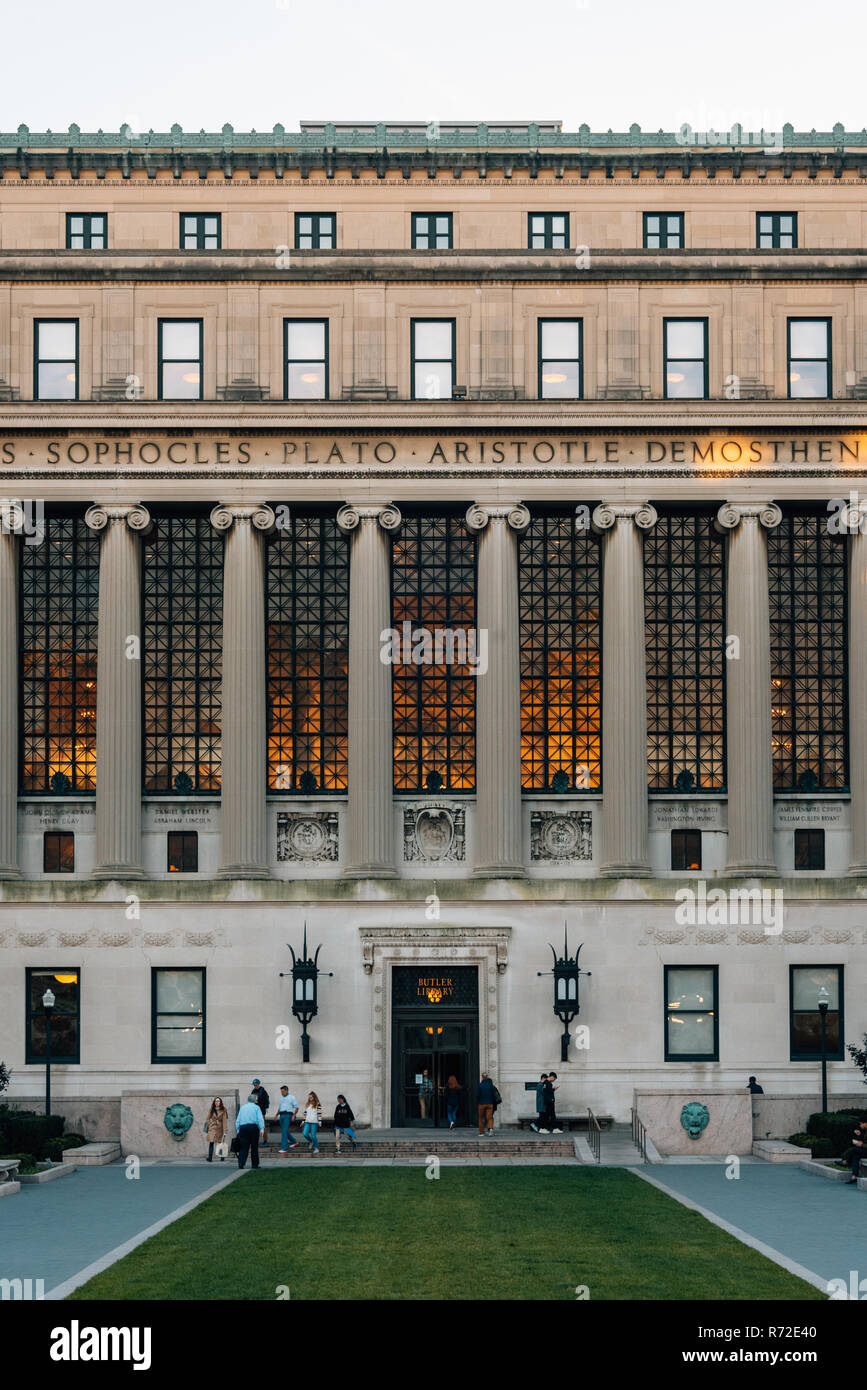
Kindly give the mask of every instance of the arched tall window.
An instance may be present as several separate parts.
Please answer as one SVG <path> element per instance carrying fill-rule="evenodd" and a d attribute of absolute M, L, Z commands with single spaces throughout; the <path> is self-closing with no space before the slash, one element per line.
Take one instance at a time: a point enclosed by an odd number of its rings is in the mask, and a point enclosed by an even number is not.
<path fill-rule="evenodd" d="M 471 667 L 476 605 L 476 544 L 461 515 L 406 515 L 392 542 L 392 620 L 400 646 L 393 669 L 394 765 L 395 789 L 401 791 L 473 790 L 475 782 L 475 682 Z"/>
<path fill-rule="evenodd" d="M 598 790 L 601 786 L 601 624 L 602 584 L 599 540 L 588 530 L 576 531 L 575 512 L 534 516 L 519 543 L 519 603 L 521 668 L 522 788 L 528 792 Z"/>
<path fill-rule="evenodd" d="M 22 793 L 89 793 L 95 791 L 96 765 L 96 699 L 98 597 L 100 538 L 87 527 L 83 517 L 46 517 L 43 536 L 37 545 L 20 542 L 20 558 L 21 740 L 20 783 Z"/>
<path fill-rule="evenodd" d="M 221 777 L 221 701 L 223 538 L 213 528 L 208 515 L 156 514 L 151 534 L 143 541 L 143 658 L 144 748 L 143 785 L 145 792 L 212 793 L 219 790 Z"/>
<path fill-rule="evenodd" d="M 332 515 L 293 514 L 267 547 L 267 593 L 266 597 L 268 789 L 292 792 L 344 792 L 347 788 L 347 722 L 349 618 L 349 545 Z"/>
<path fill-rule="evenodd" d="M 721 791 L 725 786 L 725 541 L 714 527 L 714 511 L 687 513 L 661 510 L 656 525 L 645 534 L 644 549 L 648 775 L 649 790 L 690 792 Z"/>
<path fill-rule="evenodd" d="M 769 568 L 774 786 L 780 789 L 842 789 L 848 785 L 846 630 L 847 626 L 847 548 L 845 538 L 828 534 L 828 512 L 806 508 L 784 510 L 782 523 L 768 535 Z"/>

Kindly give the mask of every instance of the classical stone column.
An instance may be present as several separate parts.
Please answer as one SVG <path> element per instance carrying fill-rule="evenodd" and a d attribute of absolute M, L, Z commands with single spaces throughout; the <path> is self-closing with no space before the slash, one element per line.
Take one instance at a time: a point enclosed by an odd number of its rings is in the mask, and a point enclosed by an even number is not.
<path fill-rule="evenodd" d="M 211 524 L 226 535 L 224 557 L 221 746 L 222 753 L 221 802 L 222 849 L 221 878 L 249 879 L 269 877 L 267 835 L 266 776 L 266 694 L 264 534 L 274 528 L 275 516 L 270 507 L 262 505 L 218 505 L 211 513 Z"/>
<path fill-rule="evenodd" d="M 5 503 L 0 514 L 0 879 L 20 878 L 17 850 L 18 733 L 18 550 L 17 534 L 24 522 L 23 511 L 14 504 Z"/>
<path fill-rule="evenodd" d="M 776 503 L 725 503 L 717 513 L 717 527 L 728 535 L 726 610 L 726 638 L 732 652 L 726 664 L 726 696 L 728 816 L 728 874 L 747 877 L 776 875 L 773 841 L 773 778 L 769 599 L 766 531 L 779 525 L 783 515 Z"/>
<path fill-rule="evenodd" d="M 141 856 L 142 664 L 140 536 L 150 529 L 150 515 L 142 505 L 92 505 L 84 520 L 94 532 L 101 533 L 98 616 L 96 807 L 96 857 L 92 877 L 100 879 L 144 878 Z"/>
<path fill-rule="evenodd" d="M 863 514 L 855 512 L 857 528 L 848 537 L 849 555 L 849 755 L 851 802 L 851 841 L 850 874 L 867 877 L 867 535 L 860 530 L 864 520 Z"/>
<path fill-rule="evenodd" d="M 613 877 L 642 877 L 650 875 L 648 851 L 645 610 L 642 533 L 656 525 L 657 513 L 650 504 L 602 504 L 593 511 L 593 527 L 603 533 L 602 765 L 603 790 L 603 823 L 601 875 Z"/>
<path fill-rule="evenodd" d="M 517 536 L 529 525 L 530 513 L 521 503 L 504 506 L 473 505 L 466 514 L 468 528 L 481 533 L 478 543 L 476 625 L 479 635 L 477 653 L 487 650 L 487 670 L 476 677 L 476 797 L 474 875 L 481 877 L 516 877 L 525 875 L 521 810 L 520 636 L 519 632 Z"/>
<path fill-rule="evenodd" d="M 401 514 L 395 505 L 342 506 L 336 519 L 342 532 L 351 536 L 348 708 L 348 825 L 345 876 L 361 878 L 395 876 L 393 805 L 393 755 L 392 668 L 381 661 L 382 633 L 391 627 L 390 560 L 390 533 L 401 525 Z"/>

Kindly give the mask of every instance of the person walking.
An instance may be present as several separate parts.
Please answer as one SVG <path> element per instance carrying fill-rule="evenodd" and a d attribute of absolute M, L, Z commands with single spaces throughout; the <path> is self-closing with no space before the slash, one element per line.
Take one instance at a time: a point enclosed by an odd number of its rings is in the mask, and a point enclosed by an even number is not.
<path fill-rule="evenodd" d="M 493 1134 L 493 1115 L 496 1096 L 496 1089 L 487 1072 L 483 1072 L 477 1088 L 477 1098 L 479 1135 Z"/>
<path fill-rule="evenodd" d="M 434 1087 L 428 1070 L 424 1069 L 421 1075 L 421 1079 L 418 1085 L 418 1095 L 420 1114 L 421 1119 L 427 1119 L 432 1103 Z"/>
<path fill-rule="evenodd" d="M 213 1161 L 214 1148 L 215 1144 L 221 1144 L 225 1141 L 228 1123 L 227 1112 L 221 1097 L 215 1097 L 212 1101 L 207 1115 L 204 1127 L 208 1142 L 208 1149 L 207 1162 Z M 221 1161 L 225 1161 L 225 1155 L 221 1155 Z"/>
<path fill-rule="evenodd" d="M 303 1135 L 310 1145 L 314 1154 L 320 1153 L 317 1137 L 318 1128 L 322 1122 L 321 1105 L 315 1092 L 311 1091 L 308 1095 L 304 1113 Z"/>
<path fill-rule="evenodd" d="M 536 1100 L 537 1122 L 531 1123 L 530 1128 L 538 1133 L 548 1133 L 545 1127 L 546 1114 L 545 1091 L 545 1085 L 548 1080 L 548 1073 L 543 1073 L 536 1088 Z"/>
<path fill-rule="evenodd" d="M 298 1141 L 290 1142 L 290 1125 L 298 1111 L 298 1102 L 294 1095 L 290 1093 L 287 1086 L 283 1084 L 280 1088 L 280 1097 L 277 1110 L 277 1118 L 281 1127 L 281 1146 L 279 1152 L 281 1156 L 298 1147 Z"/>
<path fill-rule="evenodd" d="M 259 1140 L 264 1131 L 264 1117 L 260 1106 L 257 1092 L 252 1091 L 245 1103 L 240 1106 L 236 1118 L 236 1132 L 239 1138 L 238 1169 L 244 1169 L 249 1152 L 251 1155 L 251 1165 L 254 1170 L 259 1170 Z"/>
<path fill-rule="evenodd" d="M 447 1080 L 445 1091 L 445 1100 L 447 1116 L 450 1129 L 454 1129 L 456 1125 L 462 1088 L 454 1075 L 450 1075 Z"/>
<path fill-rule="evenodd" d="M 545 1092 L 546 1107 L 545 1112 L 545 1131 L 558 1134 L 563 1131 L 558 1127 L 555 1110 L 555 1093 L 558 1088 L 557 1079 L 557 1073 L 552 1071 L 548 1075 Z"/>
<path fill-rule="evenodd" d="M 354 1114 L 345 1097 L 341 1093 L 337 1098 L 337 1103 L 334 1114 L 334 1124 L 337 1154 L 341 1153 L 341 1135 L 345 1134 L 349 1138 L 353 1151 L 357 1148 L 355 1134 L 352 1127 L 355 1121 Z"/>
<path fill-rule="evenodd" d="M 256 1093 L 257 1103 L 259 1104 L 262 1114 L 264 1129 L 264 1136 L 262 1140 L 263 1145 L 268 1145 L 266 1118 L 268 1107 L 270 1103 L 270 1098 L 268 1092 L 262 1084 L 259 1078 L 254 1078 L 252 1085 L 252 1090 Z"/>

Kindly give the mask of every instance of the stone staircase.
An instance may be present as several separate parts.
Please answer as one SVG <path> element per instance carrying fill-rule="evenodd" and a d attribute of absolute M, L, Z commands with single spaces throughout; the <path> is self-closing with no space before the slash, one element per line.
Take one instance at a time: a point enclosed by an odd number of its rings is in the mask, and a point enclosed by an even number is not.
<path fill-rule="evenodd" d="M 601 1141 L 601 1166 L 641 1166 L 643 1162 L 641 1151 L 632 1140 L 632 1128 L 630 1123 L 614 1122 L 609 1129 L 602 1132 Z"/>
<path fill-rule="evenodd" d="M 348 1141 L 343 1140 L 340 1158 L 373 1159 L 414 1158 L 423 1159 L 430 1155 L 448 1158 L 473 1158 L 489 1156 L 497 1158 L 556 1158 L 575 1159 L 574 1139 L 569 1134 L 542 1136 L 513 1129 L 499 1129 L 491 1136 L 480 1138 L 471 1131 L 425 1130 L 358 1130 L 357 1148 L 353 1151 Z M 292 1163 L 298 1161 L 317 1162 L 306 1141 L 293 1129 L 291 1139 L 299 1141 L 299 1147 L 283 1157 L 279 1153 L 279 1140 L 259 1149 L 262 1162 Z M 319 1134 L 319 1145 L 322 1157 L 337 1157 L 333 1134 L 327 1131 Z"/>

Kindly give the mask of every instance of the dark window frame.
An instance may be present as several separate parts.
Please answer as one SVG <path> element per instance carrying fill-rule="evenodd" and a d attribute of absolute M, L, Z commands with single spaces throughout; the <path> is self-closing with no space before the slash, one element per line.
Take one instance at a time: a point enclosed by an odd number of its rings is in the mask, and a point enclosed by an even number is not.
<path fill-rule="evenodd" d="M 584 400 L 584 337 L 582 317 L 556 316 L 554 317 L 539 317 L 537 321 L 537 391 L 539 399 Z M 557 324 L 578 324 L 578 393 L 577 397 L 547 396 L 543 395 L 543 374 L 545 361 L 576 361 L 572 358 L 543 358 L 542 354 L 544 325 Z"/>
<path fill-rule="evenodd" d="M 171 1064 L 204 1065 L 207 1061 L 207 1013 L 206 1000 L 207 966 L 165 966 L 151 966 L 151 1065 Z M 200 1057 L 158 1055 L 157 1050 L 158 1018 L 163 1015 L 157 1013 L 157 984 L 158 974 L 163 971 L 170 971 L 174 973 L 187 972 L 201 974 L 201 991 L 202 1045 Z"/>
<path fill-rule="evenodd" d="M 680 315 L 663 317 L 663 387 L 664 399 L 693 400 L 709 400 L 709 322 L 707 316 Z M 670 359 L 668 351 L 668 327 L 670 323 L 688 323 L 701 323 L 703 327 L 703 359 L 676 357 Z M 695 362 L 703 360 L 703 395 L 698 397 L 692 396 L 668 396 L 668 362 Z"/>
<path fill-rule="evenodd" d="M 205 213 L 189 213 L 181 212 L 179 216 L 179 248 L 184 251 L 199 250 L 213 251 L 222 249 L 222 214 L 213 212 Z M 205 231 L 205 219 L 216 219 L 216 233 Z M 189 247 L 185 245 L 186 237 L 195 235 L 197 243 L 195 247 Z M 205 246 L 206 237 L 216 235 L 216 246 Z M 188 230 L 186 226 L 187 221 L 194 222 L 196 227 Z"/>
<path fill-rule="evenodd" d="M 764 250 L 779 249 L 798 249 L 798 212 L 756 212 L 756 249 Z M 792 232 L 782 232 L 780 226 L 780 220 L 783 216 L 792 218 Z M 792 235 L 792 247 L 781 247 L 781 237 Z M 771 225 L 769 230 L 762 230 L 762 218 L 771 218 Z M 761 240 L 763 236 L 771 236 L 771 247 L 762 247 Z"/>
<path fill-rule="evenodd" d="M 790 1061 L 799 1062 L 815 1062 L 821 1060 L 821 1051 L 809 1052 L 795 1052 L 794 1007 L 794 982 L 796 970 L 836 970 L 838 974 L 838 1010 L 829 1010 L 829 1014 L 835 1011 L 839 1017 L 839 1048 L 833 1051 L 826 1048 L 826 1059 L 830 1061 L 845 1061 L 845 1028 L 844 1003 L 845 968 L 842 964 L 814 963 L 798 962 L 789 964 L 789 1045 Z M 818 1008 L 814 1011 L 818 1014 Z"/>
<path fill-rule="evenodd" d="M 330 318 L 305 316 L 303 317 L 285 317 L 283 321 L 283 400 L 330 400 Z M 290 359 L 288 353 L 289 326 L 301 323 L 320 324 L 324 326 L 324 370 L 325 388 L 324 395 L 320 397 L 290 397 L 288 393 Z M 306 362 L 317 364 L 323 359 L 315 358 L 292 358 L 291 363 Z"/>
<path fill-rule="evenodd" d="M 826 835 L 824 827 L 807 827 L 793 830 L 793 871 L 798 872 L 824 871 L 826 867 Z M 810 862 L 799 866 L 798 859 L 798 852 L 799 838 L 806 846 L 806 856 L 809 862 L 813 859 L 816 846 L 821 849 L 821 865 Z"/>
<path fill-rule="evenodd" d="M 157 400 L 177 401 L 204 400 L 204 322 L 203 318 L 171 317 L 159 317 L 157 321 L 158 377 L 157 383 L 158 391 Z M 165 396 L 163 390 L 163 367 L 165 363 L 192 362 L 194 358 L 165 358 L 163 351 L 163 326 L 167 324 L 182 324 L 198 324 L 199 332 L 199 395 L 195 397 L 185 397 Z"/>
<path fill-rule="evenodd" d="M 74 832 L 53 830 L 43 831 L 43 873 L 58 874 L 75 873 L 75 839 Z M 54 868 L 49 868 L 47 863 L 48 857 L 48 841 L 55 838 L 58 842 L 67 839 L 72 841 L 72 869 Z M 62 860 L 61 845 L 57 844 L 57 858 L 59 864 Z"/>
<path fill-rule="evenodd" d="M 198 832 L 194 830 L 176 830 L 166 832 L 166 871 L 172 873 L 199 873 L 199 855 Z M 181 840 L 185 842 L 192 841 L 194 849 L 195 866 L 191 868 L 186 866 L 185 862 L 189 848 L 186 843 L 182 846 L 180 854 L 173 855 L 171 845 L 173 839 Z M 179 860 L 185 866 L 178 869 L 172 869 L 172 858 Z"/>
<path fill-rule="evenodd" d="M 78 250 L 85 249 L 108 250 L 108 213 L 91 213 L 67 212 L 65 216 L 66 226 L 65 244 L 67 249 L 73 249 Z M 94 248 L 91 244 L 94 233 L 92 223 L 95 218 L 102 219 L 103 227 L 101 233 L 96 234 L 101 236 L 104 244 L 103 246 Z M 71 226 L 72 218 L 82 218 L 84 225 L 81 232 L 73 232 Z M 84 243 L 82 247 L 74 247 L 71 240 L 75 236 L 81 236 Z"/>
<path fill-rule="evenodd" d="M 786 373 L 788 399 L 823 400 L 833 399 L 833 370 L 832 317 L 820 315 L 814 316 L 792 315 L 787 318 L 786 346 L 787 366 Z M 827 358 L 802 357 L 793 358 L 791 348 L 791 330 L 794 323 L 822 323 L 826 324 L 827 340 Z M 826 362 L 826 394 L 822 396 L 806 396 L 792 397 L 792 389 L 791 374 L 793 363 L 804 362 L 815 363 L 813 362 Z"/>
<path fill-rule="evenodd" d="M 423 396 L 417 396 L 415 392 L 416 367 L 417 361 L 421 363 L 427 362 L 434 363 L 447 362 L 448 358 L 435 358 L 425 357 L 417 359 L 415 349 L 417 326 L 429 324 L 447 324 L 451 326 L 451 353 L 452 391 L 450 396 L 429 399 L 453 399 L 457 375 L 457 319 L 453 317 L 437 317 L 426 316 L 410 318 L 410 378 L 411 400 L 425 400 L 430 398 Z"/>
<path fill-rule="evenodd" d="M 80 319 L 66 316 L 54 318 L 33 318 L 33 400 L 58 401 L 79 400 L 80 386 Z M 74 357 L 75 381 L 75 394 L 71 397 L 40 397 L 39 392 L 39 368 L 42 363 L 66 363 L 71 360 L 67 358 L 41 358 L 39 350 L 39 336 L 41 325 L 71 324 L 75 325 L 75 353 Z"/>
<path fill-rule="evenodd" d="M 670 870 L 686 873 L 701 872 L 702 868 L 702 853 L 703 847 L 701 830 L 692 828 L 675 828 L 670 831 Z M 698 850 L 697 855 L 689 854 L 687 846 L 689 841 L 697 842 Z M 675 837 L 679 837 L 678 841 L 679 855 L 675 855 Z M 697 864 L 689 864 L 687 860 L 697 858 Z M 685 861 L 679 864 L 674 861 L 677 856 Z"/>
<path fill-rule="evenodd" d="M 567 210 L 563 212 L 528 212 L 527 217 L 527 248 L 532 251 L 555 250 L 567 250 L 570 246 L 570 214 Z M 565 219 L 565 232 L 553 231 L 553 221 L 555 217 Z M 544 247 L 533 247 L 533 238 L 540 235 L 544 237 Z M 543 219 L 542 231 L 534 230 L 533 221 L 539 218 Z M 560 247 L 554 245 L 554 236 L 564 236 L 564 245 Z"/>
<path fill-rule="evenodd" d="M 323 249 L 329 251 L 337 249 L 337 212 L 302 212 L 296 211 L 294 215 L 294 250 Z M 323 248 L 319 245 L 323 233 L 322 222 L 326 219 L 330 221 L 332 246 Z M 308 217 L 312 219 L 311 232 L 300 233 L 299 222 L 302 217 Z M 299 239 L 302 235 L 311 237 L 311 247 L 304 247 L 300 245 Z"/>
<path fill-rule="evenodd" d="M 643 249 L 660 250 L 685 249 L 685 216 L 683 212 L 652 211 L 642 213 L 642 241 Z M 676 234 L 677 238 L 677 245 L 669 245 L 669 238 L 672 234 L 667 226 L 663 234 L 662 228 L 653 233 L 649 228 L 649 218 L 667 219 L 671 217 L 677 217 L 679 224 Z M 657 247 L 650 246 L 647 238 L 651 236 L 665 237 L 665 243 Z"/>
<path fill-rule="evenodd" d="M 434 250 L 454 249 L 454 214 L 450 212 L 446 213 L 435 211 L 431 212 L 412 212 L 411 217 L 411 249 Z M 436 238 L 442 234 L 429 227 L 428 232 L 420 233 L 418 227 L 419 220 L 423 218 L 428 219 L 447 218 L 447 244 L 444 248 L 434 245 L 420 246 L 418 240 L 419 235 Z"/>
<path fill-rule="evenodd" d="M 663 1014 L 665 1062 L 719 1062 L 719 965 L 705 962 L 695 963 L 665 964 L 663 968 Z M 714 997 L 712 1010 L 688 1010 L 682 1012 L 689 1013 L 705 1012 L 712 1015 L 713 1021 L 713 1053 L 692 1054 L 670 1053 L 669 1046 L 668 1021 L 671 1015 L 668 1005 L 669 1001 L 669 974 L 682 970 L 708 970 L 712 971 Z"/>
<path fill-rule="evenodd" d="M 36 1014 L 41 1015 L 41 1009 L 32 1010 L 30 1002 L 31 996 L 31 979 L 34 974 L 77 974 L 77 1007 L 74 1013 L 61 1015 L 65 1017 L 73 1017 L 77 1020 L 76 1037 L 77 1046 L 75 1054 L 57 1054 L 52 1047 L 51 1062 L 66 1065 L 80 1065 L 81 1057 L 82 987 L 82 973 L 80 967 L 70 966 L 26 966 L 25 971 L 25 1065 L 38 1065 L 45 1066 L 45 1056 L 36 1054 L 32 1046 L 31 1021 Z M 53 1017 L 60 1016 L 55 1013 Z"/>

